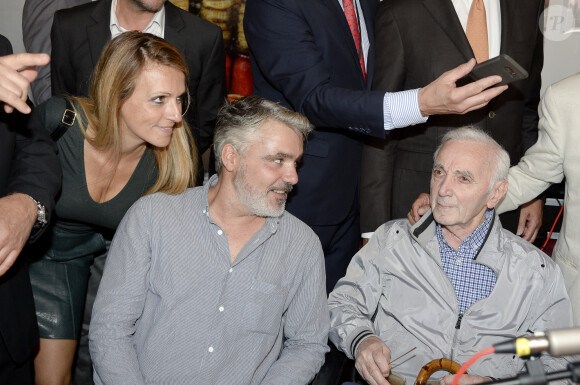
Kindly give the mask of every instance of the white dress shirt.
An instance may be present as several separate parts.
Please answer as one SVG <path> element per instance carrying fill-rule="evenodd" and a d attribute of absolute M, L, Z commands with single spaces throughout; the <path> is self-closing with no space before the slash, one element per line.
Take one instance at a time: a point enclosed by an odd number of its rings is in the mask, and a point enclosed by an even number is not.
<path fill-rule="evenodd" d="M 159 11 L 155 13 L 152 19 L 147 26 L 142 32 L 149 33 L 159 37 L 164 38 L 165 14 L 165 7 L 162 7 Z M 124 32 L 127 32 L 128 30 L 122 27 L 119 22 L 116 15 L 117 0 L 113 0 L 111 6 L 110 18 L 110 22 L 111 40 Z"/>

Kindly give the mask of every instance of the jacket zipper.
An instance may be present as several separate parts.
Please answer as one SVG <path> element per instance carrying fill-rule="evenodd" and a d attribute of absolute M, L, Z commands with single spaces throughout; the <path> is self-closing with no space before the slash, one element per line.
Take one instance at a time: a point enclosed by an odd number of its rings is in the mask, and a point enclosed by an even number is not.
<path fill-rule="evenodd" d="M 450 360 L 453 360 L 454 351 L 454 347 L 456 343 L 458 333 L 461 326 L 462 319 L 465 313 L 469 310 L 467 308 L 464 314 L 459 314 L 457 320 L 455 325 L 455 329 L 450 350 Z M 437 263 L 440 270 L 446 278 L 448 283 L 451 288 L 453 293 L 454 293 L 455 303 L 457 307 L 458 313 L 459 313 L 459 308 L 457 295 L 456 295 L 454 286 L 442 267 L 442 266 Z M 431 253 L 427 251 L 427 253 L 432 259 L 437 260 Z"/>
<path fill-rule="evenodd" d="M 461 326 L 462 319 L 464 314 L 459 314 L 455 325 L 455 329 L 450 352 L 450 360 L 454 361 L 454 348 L 456 344 L 457 338 L 458 333 Z"/>

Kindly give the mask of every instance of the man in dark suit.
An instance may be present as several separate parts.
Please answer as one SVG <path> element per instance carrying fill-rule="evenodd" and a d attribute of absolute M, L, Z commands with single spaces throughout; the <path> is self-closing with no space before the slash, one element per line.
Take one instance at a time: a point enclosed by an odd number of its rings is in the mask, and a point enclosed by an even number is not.
<path fill-rule="evenodd" d="M 544 1 L 538 0 L 526 0 L 517 2 L 499 0 L 486 2 L 489 57 L 507 53 L 529 72 L 529 78 L 511 83 L 508 90 L 490 102 L 485 108 L 462 115 L 444 115 L 431 118 L 426 123 L 394 132 L 385 139 L 368 140 L 363 157 L 363 170 L 361 178 L 361 232 L 371 232 L 390 219 L 405 217 L 418 193 L 428 191 L 433 159 L 432 155 L 442 136 L 451 129 L 467 125 L 474 125 L 486 131 L 508 151 L 512 165 L 517 163 L 523 154 L 537 140 L 538 108 L 543 58 L 543 40 L 538 24 Z M 444 0 L 429 1 L 417 0 L 390 0 L 380 4 L 377 11 L 376 27 L 377 51 L 373 89 L 395 91 L 427 85 L 448 68 L 475 57 L 465 31 L 471 2 Z M 525 227 L 525 238 L 530 239 L 541 223 L 541 200 L 530 205 L 520 221 L 520 231 Z M 502 215 L 502 225 L 515 233 L 518 226 L 518 212 Z"/>
<path fill-rule="evenodd" d="M 7 39 L 0 34 L 0 105 L 0 156 L 0 384 L 34 384 L 33 355 L 38 343 L 38 332 L 30 283 L 26 261 L 17 257 L 28 239 L 34 240 L 39 236 L 46 224 L 54 203 L 54 198 L 60 186 L 61 171 L 56 152 L 56 147 L 42 125 L 27 121 L 30 109 L 25 102 L 29 84 L 36 76 L 36 71 L 31 68 L 17 72 L 24 67 L 48 64 L 48 55 L 19 54 L 10 56 L 12 49 Z"/>
<path fill-rule="evenodd" d="M 71 8 L 60 10 L 55 13 L 51 34 L 52 46 L 51 79 L 53 95 L 64 94 L 79 96 L 88 96 L 91 75 L 105 45 L 112 37 L 111 29 L 118 33 L 125 30 L 137 30 L 152 33 L 164 38 L 177 47 L 184 56 L 190 72 L 188 82 L 190 97 L 190 108 L 185 118 L 193 129 L 199 154 L 210 148 L 213 138 L 213 131 L 217 112 L 225 100 L 226 85 L 225 72 L 225 54 L 221 29 L 215 25 L 178 8 L 166 0 L 116 0 L 115 20 L 111 19 L 111 9 L 113 0 L 101 0 Z"/>
<path fill-rule="evenodd" d="M 498 79 L 491 78 L 460 88 L 455 88 L 455 81 L 470 72 L 473 62 L 448 72 L 426 88 L 395 94 L 369 90 L 374 74 L 374 17 L 378 0 L 351 1 L 346 7 L 355 6 L 350 19 L 357 18 L 350 27 L 340 0 L 247 0 L 244 22 L 244 30 L 250 49 L 255 94 L 280 103 L 307 116 L 316 128 L 306 144 L 302 164 L 298 171 L 300 183 L 292 193 L 287 204 L 287 210 L 310 225 L 320 238 L 324 249 L 327 275 L 327 291 L 332 290 L 336 281 L 344 275 L 350 259 L 356 252 L 360 243 L 359 224 L 359 180 L 364 135 L 383 138 L 386 130 L 424 121 L 426 116 L 441 113 L 462 113 L 482 106 L 505 89 L 501 87 L 480 92 Z M 352 31 L 359 29 L 360 45 L 354 37 Z"/>

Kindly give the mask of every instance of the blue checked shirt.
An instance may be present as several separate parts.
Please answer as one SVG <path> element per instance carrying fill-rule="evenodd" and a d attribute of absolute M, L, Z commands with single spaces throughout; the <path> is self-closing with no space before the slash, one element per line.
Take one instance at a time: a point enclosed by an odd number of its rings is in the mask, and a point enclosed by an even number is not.
<path fill-rule="evenodd" d="M 467 308 L 479 300 L 489 296 L 495 285 L 497 278 L 494 271 L 490 268 L 476 262 L 477 255 L 484 244 L 494 216 L 494 209 L 488 209 L 485 214 L 486 218 L 484 222 L 478 226 L 474 232 L 463 240 L 458 250 L 453 249 L 447 242 L 442 232 L 441 225 L 437 225 L 436 232 L 439 244 L 439 248 L 441 259 L 443 269 L 451 281 L 454 287 L 458 301 L 459 309 L 459 313 L 463 314 Z"/>

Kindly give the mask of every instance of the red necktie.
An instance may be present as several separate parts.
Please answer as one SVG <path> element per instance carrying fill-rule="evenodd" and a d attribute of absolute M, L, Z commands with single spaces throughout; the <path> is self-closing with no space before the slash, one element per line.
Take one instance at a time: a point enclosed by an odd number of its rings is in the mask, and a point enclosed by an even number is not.
<path fill-rule="evenodd" d="M 363 76 L 366 81 L 366 70 L 364 60 L 364 55 L 362 49 L 361 38 L 354 5 L 353 0 L 342 0 L 345 15 L 354 40 Z"/>

